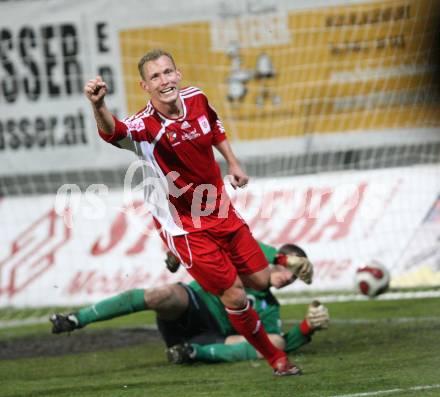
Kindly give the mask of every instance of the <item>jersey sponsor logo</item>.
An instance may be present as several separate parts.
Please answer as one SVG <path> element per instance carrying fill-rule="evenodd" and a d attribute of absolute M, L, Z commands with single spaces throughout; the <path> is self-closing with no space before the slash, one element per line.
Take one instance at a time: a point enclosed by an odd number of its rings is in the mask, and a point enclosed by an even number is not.
<path fill-rule="evenodd" d="M 208 120 L 207 120 L 206 116 L 203 115 L 197 119 L 201 129 L 203 130 L 201 131 L 205 134 L 209 133 L 211 130 L 211 128 Z"/>
<path fill-rule="evenodd" d="M 145 129 L 145 125 L 143 119 L 141 118 L 136 118 L 132 120 L 128 120 L 124 122 L 130 131 L 141 131 Z"/>
<path fill-rule="evenodd" d="M 182 135 L 182 139 L 183 141 L 188 140 L 192 140 L 197 138 L 201 135 L 194 129 L 192 131 L 188 132 L 184 132 Z"/>

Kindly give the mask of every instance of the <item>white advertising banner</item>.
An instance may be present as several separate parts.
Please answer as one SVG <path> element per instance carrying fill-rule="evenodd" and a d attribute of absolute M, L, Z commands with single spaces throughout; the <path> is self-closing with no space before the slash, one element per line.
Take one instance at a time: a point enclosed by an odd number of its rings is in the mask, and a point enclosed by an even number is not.
<path fill-rule="evenodd" d="M 353 289 L 353 274 L 357 267 L 372 259 L 380 260 L 391 270 L 393 281 L 415 268 L 403 256 L 418 229 L 418 248 L 423 249 L 422 224 L 435 215 L 428 216 L 439 194 L 440 168 L 436 166 L 351 173 L 338 173 L 255 181 L 244 190 L 232 193 L 234 204 L 249 224 L 254 236 L 263 242 L 277 246 L 289 242 L 297 243 L 306 250 L 315 267 L 315 277 L 312 285 L 308 286 L 299 281 L 289 286 L 287 290 L 306 291 Z M 113 294 L 132 288 L 141 288 L 190 279 L 184 268 L 175 274 L 168 273 L 164 264 L 164 247 L 154 228 L 150 214 L 139 214 L 142 199 L 136 200 L 130 205 L 126 202 L 122 191 L 113 192 L 92 186 L 87 192 L 72 194 L 69 200 L 69 210 L 65 212 L 63 198 L 51 196 L 6 198 L 0 201 L 2 241 L 0 248 L 0 306 L 78 305 L 93 302 Z M 435 248 L 435 238 L 430 238 L 427 244 Z M 438 274 L 438 268 L 432 267 L 432 272 Z"/>
<path fill-rule="evenodd" d="M 114 167 L 125 164 L 132 158 L 127 152 L 114 156 L 115 149 L 99 142 L 91 108 L 83 93 L 84 82 L 97 75 L 102 75 L 109 87 L 108 98 L 110 110 L 121 117 L 126 111 L 121 75 L 122 75 L 117 32 L 112 24 L 118 11 L 108 6 L 118 2 L 102 1 L 91 2 L 83 1 L 53 1 L 43 2 L 21 1 L 0 4 L 1 25 L 0 46 L 1 55 L 0 74 L 0 175 L 33 173 L 80 169 L 96 167 Z"/>

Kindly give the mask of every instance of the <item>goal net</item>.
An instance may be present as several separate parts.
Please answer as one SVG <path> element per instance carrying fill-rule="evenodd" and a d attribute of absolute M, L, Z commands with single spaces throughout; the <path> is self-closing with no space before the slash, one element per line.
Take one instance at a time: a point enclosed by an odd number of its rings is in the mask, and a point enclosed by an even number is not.
<path fill-rule="evenodd" d="M 316 280 L 311 290 L 351 289 L 354 270 L 374 257 L 391 268 L 395 287 L 440 286 L 438 201 L 440 174 L 439 21 L 440 3 L 434 0 L 397 0 L 375 1 L 343 0 L 247 0 L 240 3 L 220 0 L 162 1 L 145 9 L 139 1 L 127 0 L 120 4 L 110 1 L 22 1 L 0 2 L 0 10 L 6 21 L 0 32 L 0 214 L 3 241 L 0 251 L 0 306 L 80 305 L 132 288 L 188 279 L 185 274 L 168 275 L 162 266 L 164 247 L 154 233 L 151 218 L 135 213 L 143 197 L 135 196 L 135 205 L 127 206 L 123 199 L 123 181 L 132 158 L 130 153 L 113 148 L 98 139 L 90 108 L 82 93 L 83 82 L 100 73 L 109 84 L 108 105 L 118 117 L 136 112 L 146 104 L 145 93 L 139 88 L 138 59 L 151 48 L 163 48 L 171 52 L 183 74 L 183 84 L 202 88 L 222 119 L 233 149 L 254 181 L 246 192 L 233 193 L 236 205 L 250 225 L 256 237 L 275 246 L 290 241 L 303 246 L 316 264 Z M 70 204 L 71 219 L 61 210 L 61 203 Z M 293 290 L 306 291 L 308 287 L 294 285 Z M 67 196 L 56 195 L 62 186 Z M 135 174 L 135 184 L 142 180 Z"/>
<path fill-rule="evenodd" d="M 202 87 L 222 117 L 229 135 L 251 172 L 256 175 L 287 175 L 339 169 L 386 167 L 437 161 L 440 152 L 438 126 L 440 122 L 438 80 L 440 44 L 438 34 L 439 4 L 432 0 L 412 1 L 392 1 L 378 2 L 340 1 L 248 2 L 248 7 L 231 2 L 218 2 L 218 16 L 213 22 L 194 22 L 161 27 L 145 27 L 123 31 L 121 37 L 125 84 L 129 110 L 134 113 L 145 101 L 143 93 L 137 89 L 138 77 L 136 62 L 145 50 L 145 43 L 171 50 L 184 73 L 185 82 Z"/>

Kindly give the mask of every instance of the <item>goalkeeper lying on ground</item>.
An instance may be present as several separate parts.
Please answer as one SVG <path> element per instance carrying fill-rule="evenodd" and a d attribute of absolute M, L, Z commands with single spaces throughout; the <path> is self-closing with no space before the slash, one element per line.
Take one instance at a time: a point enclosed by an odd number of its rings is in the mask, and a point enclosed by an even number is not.
<path fill-rule="evenodd" d="M 228 319 L 223 305 L 218 297 L 204 291 L 196 281 L 186 284 L 172 284 L 150 289 L 134 289 L 67 315 L 55 314 L 51 316 L 52 332 L 56 334 L 75 330 L 97 321 L 105 320 L 131 313 L 146 310 L 154 310 L 159 331 L 167 346 L 167 358 L 174 363 L 199 361 L 218 362 L 227 362 L 256 359 L 261 355 L 241 336 L 236 334 Z M 317 302 L 311 304 L 303 321 L 283 334 L 281 326 L 279 303 L 269 290 L 261 291 L 246 289 L 249 300 L 259 315 L 270 338 L 275 345 L 287 352 L 291 352 L 310 341 L 314 331 L 327 328 L 329 323 L 328 310 Z M 277 250 L 273 247 L 260 243 L 268 261 L 274 265 L 271 272 L 271 285 L 277 289 L 293 283 L 298 277 L 308 284 L 312 282 L 313 267 L 302 248 L 289 243 Z M 176 271 L 179 265 L 177 259 L 169 252 L 166 262 L 169 271 Z"/>

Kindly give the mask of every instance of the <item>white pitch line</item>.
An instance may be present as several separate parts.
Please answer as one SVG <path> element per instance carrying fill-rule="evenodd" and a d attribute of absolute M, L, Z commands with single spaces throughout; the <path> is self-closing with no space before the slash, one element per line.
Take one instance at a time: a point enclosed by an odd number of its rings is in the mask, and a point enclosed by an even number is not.
<path fill-rule="evenodd" d="M 359 397 L 378 396 L 382 395 L 400 393 L 398 392 L 418 391 L 434 389 L 440 388 L 440 384 L 433 384 L 435 385 L 430 385 L 418 386 L 407 388 L 398 388 L 394 389 L 382 390 L 371 392 L 356 393 L 352 394 L 336 395 L 330 397 Z"/>
<path fill-rule="evenodd" d="M 286 304 L 299 304 L 310 303 L 312 300 L 316 299 L 323 303 L 343 302 L 360 301 L 368 301 L 370 299 L 360 294 L 346 295 L 326 295 L 318 296 L 320 295 L 305 297 L 289 297 L 283 298 L 281 294 L 277 294 L 277 298 L 281 305 Z M 388 292 L 373 299 L 375 300 L 398 300 L 405 299 L 436 298 L 440 297 L 440 290 L 429 291 L 403 292 Z"/>
<path fill-rule="evenodd" d="M 49 315 L 40 317 L 31 317 L 23 319 L 5 320 L 0 320 L 0 328 L 11 328 L 21 326 L 34 325 L 47 323 L 48 327 L 51 326 L 49 322 Z M 146 325 L 138 326 L 138 328 L 152 329 L 156 331 L 157 327 L 155 324 L 150 325 Z M 134 328 L 132 327 L 126 327 L 129 328 Z M 121 327 L 122 329 L 125 327 Z"/>
<path fill-rule="evenodd" d="M 390 324 L 403 324 L 417 321 L 420 322 L 429 322 L 440 321 L 440 317 L 428 316 L 423 316 L 419 317 L 391 317 L 371 319 L 332 319 L 330 320 L 332 324 L 339 324 L 346 325 L 344 324 L 353 325 L 357 325 L 361 324 L 364 325 L 381 323 Z M 301 322 L 303 319 L 285 319 L 282 323 L 289 324 L 293 324 Z"/>
<path fill-rule="evenodd" d="M 7 328 L 20 326 L 25 325 L 32 325 L 46 323 L 49 325 L 49 315 L 42 317 L 31 317 L 22 319 L 4 320 L 0 320 L 0 327 L 3 328 Z"/>
<path fill-rule="evenodd" d="M 390 318 L 364 319 L 331 319 L 332 324 L 355 324 L 394 323 L 406 323 L 416 321 L 439 321 L 440 317 L 430 316 L 423 316 L 421 317 L 400 317 Z M 49 327 L 48 315 L 43 317 L 37 317 L 25 319 L 11 320 L 0 320 L 0 328 L 10 328 L 14 327 L 47 323 Z M 302 319 L 291 318 L 283 320 L 283 323 L 288 324 L 292 324 L 299 323 Z M 143 325 L 142 328 L 157 329 L 156 325 Z"/>
<path fill-rule="evenodd" d="M 317 299 L 323 303 L 341 302 L 360 301 L 366 301 L 370 299 L 360 294 L 346 295 L 326 295 L 318 296 L 320 295 L 305 297 L 289 297 L 283 298 L 281 294 L 276 294 L 277 298 L 281 305 L 286 304 L 309 304 L 312 300 Z M 428 298 L 440 297 L 440 290 L 432 290 L 428 291 L 408 292 L 389 292 L 375 298 L 375 300 L 394 300 L 405 299 Z M 9 320 L 0 320 L 0 327 L 13 327 L 23 325 L 39 324 L 48 322 L 48 315 L 43 317 L 32 317 L 23 319 Z"/>

